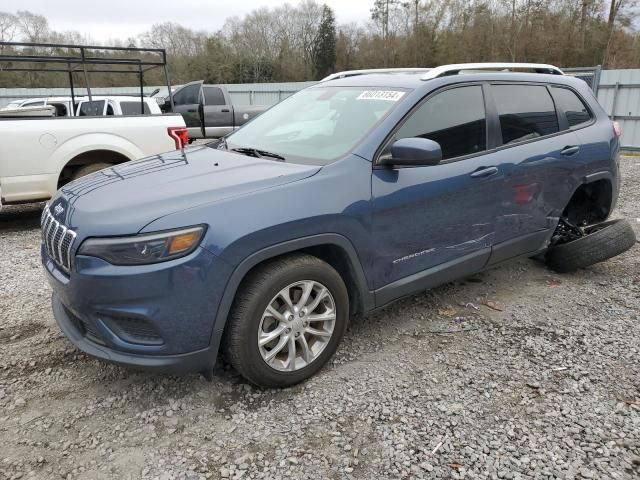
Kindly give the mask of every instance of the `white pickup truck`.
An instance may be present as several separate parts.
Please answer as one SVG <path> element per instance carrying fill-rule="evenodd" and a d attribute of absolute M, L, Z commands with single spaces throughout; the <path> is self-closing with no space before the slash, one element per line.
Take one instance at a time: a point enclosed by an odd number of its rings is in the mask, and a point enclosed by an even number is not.
<path fill-rule="evenodd" d="M 184 147 L 188 140 L 184 119 L 178 114 L 150 115 L 95 117 L 56 117 L 52 118 L 22 117 L 13 118 L 0 116 L 0 205 L 44 201 L 50 199 L 60 187 L 69 181 L 112 165 Z"/>

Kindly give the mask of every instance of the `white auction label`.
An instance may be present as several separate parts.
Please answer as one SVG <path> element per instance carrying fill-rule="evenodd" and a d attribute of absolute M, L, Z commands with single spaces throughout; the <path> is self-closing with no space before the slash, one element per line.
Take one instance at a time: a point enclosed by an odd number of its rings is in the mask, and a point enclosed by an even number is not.
<path fill-rule="evenodd" d="M 380 100 L 391 101 L 395 102 L 399 100 L 404 96 L 405 92 L 399 91 L 375 90 L 369 91 L 364 91 L 356 98 L 359 100 Z"/>

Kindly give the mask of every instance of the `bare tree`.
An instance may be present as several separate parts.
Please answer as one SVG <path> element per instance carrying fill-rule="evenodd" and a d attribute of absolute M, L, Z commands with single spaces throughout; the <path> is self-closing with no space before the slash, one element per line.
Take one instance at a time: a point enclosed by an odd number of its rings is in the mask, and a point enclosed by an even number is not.
<path fill-rule="evenodd" d="M 18 21 L 16 15 L 6 12 L 0 12 L 0 41 L 13 41 L 17 35 L 18 29 Z"/>

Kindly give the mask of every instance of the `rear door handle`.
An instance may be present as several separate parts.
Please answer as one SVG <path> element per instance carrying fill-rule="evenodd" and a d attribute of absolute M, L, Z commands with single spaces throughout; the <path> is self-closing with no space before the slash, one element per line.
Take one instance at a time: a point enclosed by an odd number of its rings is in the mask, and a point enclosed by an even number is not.
<path fill-rule="evenodd" d="M 194 109 L 188 109 L 187 112 L 192 113 L 194 113 L 198 110 Z"/>
<path fill-rule="evenodd" d="M 560 153 L 565 156 L 570 156 L 575 154 L 579 152 L 580 148 L 579 146 L 566 146 Z"/>
<path fill-rule="evenodd" d="M 221 112 L 225 113 L 229 113 L 230 111 L 231 110 L 224 108 L 226 109 L 222 109 Z"/>
<path fill-rule="evenodd" d="M 498 173 L 498 168 L 494 166 L 490 166 L 492 167 L 481 167 L 475 171 L 470 174 L 470 176 L 474 178 L 478 178 L 490 176 L 495 174 Z"/>

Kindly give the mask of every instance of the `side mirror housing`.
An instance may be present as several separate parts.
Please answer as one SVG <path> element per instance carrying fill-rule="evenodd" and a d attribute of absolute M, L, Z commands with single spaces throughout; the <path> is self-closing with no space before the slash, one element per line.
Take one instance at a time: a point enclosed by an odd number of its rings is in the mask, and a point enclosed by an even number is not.
<path fill-rule="evenodd" d="M 405 138 L 397 140 L 392 144 L 391 151 L 391 155 L 381 158 L 380 163 L 384 165 L 413 166 L 433 166 L 439 164 L 442 159 L 442 152 L 440 144 L 432 140 L 418 137 L 412 138 Z"/>

